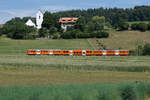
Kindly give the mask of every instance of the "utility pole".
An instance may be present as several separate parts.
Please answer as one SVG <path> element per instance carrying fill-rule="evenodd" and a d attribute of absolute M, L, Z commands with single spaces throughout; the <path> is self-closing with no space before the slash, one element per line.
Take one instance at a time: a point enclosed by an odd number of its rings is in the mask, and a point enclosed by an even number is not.
<path fill-rule="evenodd" d="M 138 56 L 139 50 L 139 41 L 137 39 L 136 44 L 136 56 Z"/>

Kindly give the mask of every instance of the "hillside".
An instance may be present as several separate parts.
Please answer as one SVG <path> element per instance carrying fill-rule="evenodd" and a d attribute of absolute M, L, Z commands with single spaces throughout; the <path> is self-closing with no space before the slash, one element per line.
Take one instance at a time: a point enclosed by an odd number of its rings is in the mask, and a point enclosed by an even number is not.
<path fill-rule="evenodd" d="M 143 44 L 146 43 L 150 43 L 150 39 L 149 36 L 150 38 L 150 33 L 149 31 L 145 32 L 135 31 L 123 31 L 119 32 L 115 31 L 114 32 L 110 32 L 110 36 L 109 38 L 97 39 L 90 39 L 90 40 L 93 45 L 93 46 L 95 49 L 99 47 L 96 45 L 96 40 L 98 40 L 102 42 L 102 44 L 104 44 L 105 45 L 107 49 L 114 49 L 118 48 L 127 49 L 134 50 L 136 48 L 136 44 L 137 40 L 141 43 Z"/>
<path fill-rule="evenodd" d="M 26 53 L 27 49 L 97 49 L 99 48 L 96 42 L 98 39 L 105 47 L 106 45 L 106 49 L 114 49 L 119 48 L 124 49 L 135 50 L 136 46 L 136 43 L 137 39 L 140 43 L 144 43 L 143 44 L 147 42 L 150 43 L 150 33 L 149 31 L 145 32 L 133 31 L 124 31 L 120 32 L 116 31 L 111 31 L 113 32 L 108 32 L 110 33 L 110 37 L 109 38 L 95 39 L 97 38 L 89 39 L 68 39 L 68 40 L 63 39 L 53 40 L 55 39 L 45 40 L 13 40 L 4 38 L 0 38 L 0 54 L 21 54 Z"/>

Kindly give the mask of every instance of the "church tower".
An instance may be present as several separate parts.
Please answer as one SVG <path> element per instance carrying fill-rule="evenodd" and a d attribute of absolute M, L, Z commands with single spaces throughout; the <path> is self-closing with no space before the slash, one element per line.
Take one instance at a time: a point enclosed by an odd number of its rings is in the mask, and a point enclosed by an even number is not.
<path fill-rule="evenodd" d="M 43 17 L 43 13 L 39 10 L 36 15 L 36 21 L 37 29 L 41 29 L 42 27 Z"/>

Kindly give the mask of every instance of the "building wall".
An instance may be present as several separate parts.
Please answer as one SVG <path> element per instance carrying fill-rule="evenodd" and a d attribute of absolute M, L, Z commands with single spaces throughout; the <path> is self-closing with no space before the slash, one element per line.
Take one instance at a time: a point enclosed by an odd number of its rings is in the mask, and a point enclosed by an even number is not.
<path fill-rule="evenodd" d="M 42 27 L 43 17 L 43 13 L 39 10 L 37 14 L 36 15 L 36 21 L 37 29 L 41 29 Z"/>
<path fill-rule="evenodd" d="M 63 28 L 65 33 L 67 31 L 67 27 L 71 27 L 75 25 L 74 24 L 62 23 L 61 26 L 62 30 Z"/>

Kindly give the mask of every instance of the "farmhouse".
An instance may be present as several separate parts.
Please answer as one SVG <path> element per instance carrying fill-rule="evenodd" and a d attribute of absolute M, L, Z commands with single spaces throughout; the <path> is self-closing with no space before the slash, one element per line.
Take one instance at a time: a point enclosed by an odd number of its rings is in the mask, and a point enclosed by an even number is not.
<path fill-rule="evenodd" d="M 65 32 L 69 26 L 70 27 L 74 26 L 74 25 L 78 19 L 79 18 L 73 17 L 74 18 L 66 17 L 62 17 L 64 18 L 60 18 L 59 21 L 61 24 L 61 28 L 64 29 Z"/>
<path fill-rule="evenodd" d="M 0 28 L 3 28 L 4 26 L 4 24 L 0 24 Z"/>

